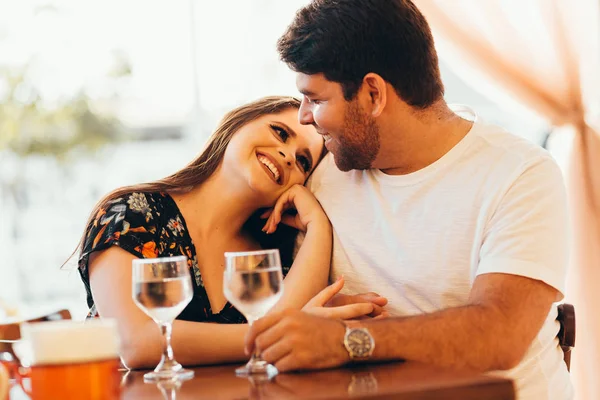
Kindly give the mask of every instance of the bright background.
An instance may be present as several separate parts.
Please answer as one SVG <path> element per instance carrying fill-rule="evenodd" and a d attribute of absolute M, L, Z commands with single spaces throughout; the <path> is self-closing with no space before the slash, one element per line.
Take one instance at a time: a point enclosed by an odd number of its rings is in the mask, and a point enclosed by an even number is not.
<path fill-rule="evenodd" d="M 73 260 L 61 270 L 61 266 L 75 248 L 90 210 L 101 195 L 118 186 L 160 178 L 185 165 L 200 149 L 221 115 L 232 107 L 264 95 L 279 94 L 297 95 L 293 74 L 278 59 L 274 45 L 297 9 L 307 2 L 298 0 L 245 0 L 148 2 L 139 0 L 94 2 L 77 0 L 33 1 L 0 0 L 0 301 L 10 312 L 23 314 L 61 307 L 68 307 L 77 319 L 86 315 L 85 293 Z M 442 71 L 448 102 L 468 104 L 482 117 L 542 145 L 549 128 L 543 120 L 522 110 L 501 108 L 469 87 L 442 63 Z"/>

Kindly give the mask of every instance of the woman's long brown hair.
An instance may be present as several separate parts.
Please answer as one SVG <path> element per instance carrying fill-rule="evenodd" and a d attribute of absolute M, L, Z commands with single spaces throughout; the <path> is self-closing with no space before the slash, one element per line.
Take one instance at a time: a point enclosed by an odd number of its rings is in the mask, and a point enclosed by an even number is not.
<path fill-rule="evenodd" d="M 222 161 L 226 149 L 231 139 L 236 132 L 245 125 L 267 114 L 278 114 L 290 109 L 299 109 L 301 101 L 293 97 L 275 96 L 268 96 L 239 107 L 227 113 L 209 139 L 203 151 L 185 167 L 171 175 L 157 181 L 121 187 L 107 194 L 94 206 L 86 224 L 86 228 L 74 253 L 69 257 L 82 250 L 85 245 L 86 234 L 101 208 L 106 205 L 109 201 L 133 192 L 148 192 L 152 193 L 163 192 L 177 193 L 186 192 L 206 181 L 215 171 Z M 297 232 L 291 228 L 281 225 L 273 235 L 262 234 L 261 229 L 264 222 L 259 219 L 259 209 L 249 220 L 244 227 L 259 243 L 264 248 L 279 248 L 283 266 L 291 266 L 294 241 Z"/>

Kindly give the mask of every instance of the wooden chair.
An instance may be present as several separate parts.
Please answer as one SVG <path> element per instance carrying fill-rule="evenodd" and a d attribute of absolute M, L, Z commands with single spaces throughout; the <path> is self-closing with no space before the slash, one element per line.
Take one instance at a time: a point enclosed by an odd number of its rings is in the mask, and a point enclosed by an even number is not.
<path fill-rule="evenodd" d="M 68 309 L 62 309 L 62 310 L 44 315 L 39 317 L 7 323 L 0 323 L 0 353 L 5 352 L 9 352 L 14 358 L 15 356 L 12 350 L 12 342 L 21 339 L 20 328 L 20 324 L 25 322 L 30 323 L 72 319 L 71 314 Z"/>
<path fill-rule="evenodd" d="M 557 320 L 560 324 L 560 329 L 558 335 L 557 335 L 559 342 L 564 354 L 564 360 L 567 366 L 567 368 L 570 372 L 571 349 L 575 346 L 576 324 L 574 306 L 570 304 L 563 303 L 558 305 L 558 313 Z"/>

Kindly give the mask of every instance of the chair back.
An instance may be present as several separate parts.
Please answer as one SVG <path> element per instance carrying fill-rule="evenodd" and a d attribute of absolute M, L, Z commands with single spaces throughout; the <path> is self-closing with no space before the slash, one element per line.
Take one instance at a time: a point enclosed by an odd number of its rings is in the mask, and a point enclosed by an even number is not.
<path fill-rule="evenodd" d="M 560 329 L 557 337 L 564 354 L 564 360 L 567 366 L 567 368 L 570 372 L 571 349 L 575 346 L 576 326 L 574 306 L 570 304 L 563 303 L 558 305 L 558 313 L 557 320 L 560 324 Z"/>
<path fill-rule="evenodd" d="M 7 323 L 0 323 L 0 353 L 5 352 L 11 353 L 11 354 L 15 359 L 16 357 L 12 350 L 12 342 L 21 339 L 20 328 L 20 323 L 31 323 L 51 321 L 68 319 L 72 319 L 71 314 L 68 309 L 62 309 L 62 310 L 54 312 L 38 317 Z"/>

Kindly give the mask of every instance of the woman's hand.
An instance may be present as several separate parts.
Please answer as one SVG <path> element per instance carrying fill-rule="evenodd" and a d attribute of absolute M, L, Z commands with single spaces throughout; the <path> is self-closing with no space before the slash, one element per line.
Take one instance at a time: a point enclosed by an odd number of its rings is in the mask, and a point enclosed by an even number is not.
<path fill-rule="evenodd" d="M 310 191 L 305 187 L 301 185 L 294 185 L 281 195 L 272 209 L 265 212 L 261 217 L 268 218 L 262 230 L 267 233 L 273 233 L 280 222 L 305 232 L 307 231 L 309 224 L 316 222 L 317 223 L 330 224 L 324 212 L 319 203 Z M 285 210 L 294 209 L 298 212 L 294 215 L 288 214 L 284 214 Z"/>
<path fill-rule="evenodd" d="M 325 288 L 307 303 L 301 310 L 310 314 L 322 317 L 345 320 L 369 317 L 376 318 L 385 318 L 389 315 L 383 308 L 387 303 L 387 299 L 372 292 L 363 294 L 351 295 L 345 295 L 337 293 L 343 288 L 344 282 L 343 276 L 330 285 Z"/>

